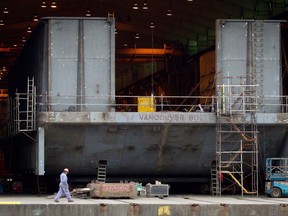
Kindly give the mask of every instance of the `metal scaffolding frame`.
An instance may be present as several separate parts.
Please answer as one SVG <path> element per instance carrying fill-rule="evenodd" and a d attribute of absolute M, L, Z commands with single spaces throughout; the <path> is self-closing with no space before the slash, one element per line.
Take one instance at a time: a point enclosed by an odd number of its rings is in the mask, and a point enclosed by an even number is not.
<path fill-rule="evenodd" d="M 36 129 L 36 88 L 34 84 L 34 78 L 29 78 L 28 76 L 27 81 L 27 93 L 16 93 L 15 104 L 15 132 L 26 131 L 35 131 Z"/>
<path fill-rule="evenodd" d="M 239 187 L 241 190 L 241 195 L 246 194 L 258 195 L 258 144 L 257 135 L 258 133 L 256 120 L 257 106 L 257 85 L 251 85 L 241 84 L 247 82 L 246 78 L 240 78 L 239 85 L 232 84 L 232 79 L 234 84 L 236 78 L 228 77 L 228 85 L 217 86 L 218 95 L 217 104 L 216 145 L 216 162 L 212 165 L 211 170 L 212 191 L 213 195 L 221 196 L 223 191 L 232 190 L 234 193 Z"/>

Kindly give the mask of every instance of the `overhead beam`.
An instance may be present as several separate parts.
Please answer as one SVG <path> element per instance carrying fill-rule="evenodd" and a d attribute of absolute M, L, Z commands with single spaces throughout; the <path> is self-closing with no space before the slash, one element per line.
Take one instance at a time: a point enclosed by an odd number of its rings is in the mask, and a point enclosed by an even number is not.
<path fill-rule="evenodd" d="M 140 63 L 151 62 L 153 56 L 153 61 L 157 62 L 162 61 L 167 55 L 180 56 L 182 53 L 180 51 L 173 49 L 168 48 L 168 50 L 166 47 L 162 49 L 160 48 L 128 48 L 116 49 L 116 62 L 129 62 Z"/>
<path fill-rule="evenodd" d="M 116 51 L 116 55 L 130 55 L 149 56 L 156 55 L 154 56 L 161 55 L 181 55 L 181 52 L 177 50 L 172 49 L 168 49 L 164 48 L 163 49 L 155 48 L 127 48 L 125 49 L 117 49 Z"/>
<path fill-rule="evenodd" d="M 20 51 L 20 49 L 18 48 L 2 47 L 0 47 L 0 53 L 19 53 Z"/>

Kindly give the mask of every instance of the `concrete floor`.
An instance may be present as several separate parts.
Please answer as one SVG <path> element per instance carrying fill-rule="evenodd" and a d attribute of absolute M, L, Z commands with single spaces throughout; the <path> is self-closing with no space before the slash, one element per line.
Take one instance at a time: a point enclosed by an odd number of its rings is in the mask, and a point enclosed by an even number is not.
<path fill-rule="evenodd" d="M 74 198 L 74 203 L 68 203 L 66 198 L 61 198 L 59 203 L 55 203 L 52 196 L 5 195 L 0 195 L 0 216 L 7 216 L 61 216 L 130 216 L 173 216 L 218 216 L 222 215 L 229 216 L 257 216 L 288 216 L 288 198 L 269 198 L 265 196 L 254 197 L 248 196 L 228 196 L 216 197 L 205 195 L 173 195 L 162 199 L 155 197 L 138 197 L 135 199 L 86 199 Z"/>

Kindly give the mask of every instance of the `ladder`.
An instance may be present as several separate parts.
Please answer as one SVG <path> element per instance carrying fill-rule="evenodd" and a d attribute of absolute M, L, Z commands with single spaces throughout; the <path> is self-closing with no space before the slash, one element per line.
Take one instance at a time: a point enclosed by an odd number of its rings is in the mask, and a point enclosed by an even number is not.
<path fill-rule="evenodd" d="M 98 164 L 98 169 L 97 178 L 97 182 L 106 182 L 106 169 L 107 161 L 100 160 Z"/>
<path fill-rule="evenodd" d="M 218 177 L 219 171 L 217 171 L 216 161 L 214 161 L 213 163 L 212 161 L 211 168 L 211 188 L 212 192 L 211 190 L 212 195 L 216 196 L 220 196 L 221 195 L 221 191 L 219 182 L 219 178 Z"/>
<path fill-rule="evenodd" d="M 27 88 L 27 107 L 26 124 L 26 130 L 31 131 L 31 130 L 35 130 L 35 123 L 34 125 L 35 119 L 35 93 L 34 78 L 35 77 L 31 78 L 28 77 Z"/>
<path fill-rule="evenodd" d="M 29 78 L 28 76 L 27 83 L 27 92 L 25 93 L 16 93 L 15 102 L 15 132 L 24 131 L 34 131 L 36 127 L 36 97 L 36 88 L 34 85 L 34 78 Z"/>

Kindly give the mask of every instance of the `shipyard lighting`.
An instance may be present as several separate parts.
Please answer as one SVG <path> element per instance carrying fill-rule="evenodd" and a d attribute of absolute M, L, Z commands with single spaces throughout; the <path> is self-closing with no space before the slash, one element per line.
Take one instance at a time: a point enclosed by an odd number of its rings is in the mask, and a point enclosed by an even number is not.
<path fill-rule="evenodd" d="M 51 6 L 51 8 L 55 8 L 53 9 L 57 8 L 56 1 L 52 1 Z"/>
<path fill-rule="evenodd" d="M 7 8 L 4 8 L 4 9 L 3 13 L 6 14 L 10 13 L 9 12 Z"/>
<path fill-rule="evenodd" d="M 31 33 L 32 32 L 30 24 L 27 28 L 27 33 Z"/>
<path fill-rule="evenodd" d="M 86 14 L 87 17 L 90 17 L 91 15 L 91 13 L 89 9 L 87 9 Z"/>
<path fill-rule="evenodd" d="M 147 1 L 145 0 L 143 4 L 142 10 L 143 8 L 143 10 L 147 10 L 148 8 Z"/>
<path fill-rule="evenodd" d="M 167 14 L 167 16 L 172 16 L 172 12 L 171 9 L 168 9 Z"/>
<path fill-rule="evenodd" d="M 137 10 L 138 8 L 138 4 L 136 3 L 134 3 L 132 9 Z"/>
<path fill-rule="evenodd" d="M 44 1 L 42 1 L 41 7 L 44 8 L 46 8 L 46 2 Z"/>
<path fill-rule="evenodd" d="M 34 22 L 38 22 L 39 20 L 37 14 L 35 14 L 33 20 Z"/>

